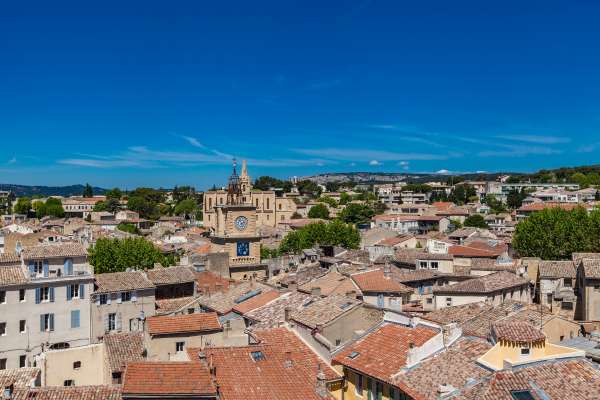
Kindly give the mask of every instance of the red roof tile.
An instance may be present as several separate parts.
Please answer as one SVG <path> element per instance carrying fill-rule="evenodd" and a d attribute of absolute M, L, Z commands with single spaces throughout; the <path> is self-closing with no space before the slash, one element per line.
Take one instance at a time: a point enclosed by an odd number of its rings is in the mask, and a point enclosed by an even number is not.
<path fill-rule="evenodd" d="M 251 311 L 263 306 L 272 301 L 276 299 L 280 296 L 279 292 L 275 290 L 271 290 L 253 297 L 248 300 L 234 306 L 233 311 L 243 315 Z"/>
<path fill-rule="evenodd" d="M 358 273 L 351 275 L 351 278 L 362 292 L 377 292 L 381 293 L 385 292 L 390 293 L 413 293 L 412 289 L 384 275 L 384 270 L 379 269 Z"/>
<path fill-rule="evenodd" d="M 212 382 L 210 374 L 207 367 L 198 362 L 137 362 L 133 363 L 129 363 L 126 368 L 123 381 L 123 395 L 200 395 L 216 394 L 216 389 Z"/>
<path fill-rule="evenodd" d="M 220 330 L 221 326 L 217 315 L 214 311 L 208 313 L 201 313 L 170 316 L 155 316 L 147 318 L 148 326 L 148 333 L 151 335 L 164 335 L 180 333 L 206 332 L 211 331 Z"/>

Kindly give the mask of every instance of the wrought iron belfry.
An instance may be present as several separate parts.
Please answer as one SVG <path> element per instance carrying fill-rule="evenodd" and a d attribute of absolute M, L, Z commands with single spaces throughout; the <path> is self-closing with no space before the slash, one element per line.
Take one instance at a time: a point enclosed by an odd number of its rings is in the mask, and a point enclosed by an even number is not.
<path fill-rule="evenodd" d="M 228 183 L 227 204 L 230 205 L 237 205 L 241 204 L 242 196 L 242 192 L 240 184 L 240 180 L 236 170 L 237 162 L 235 158 L 233 160 L 233 171 L 229 179 Z"/>

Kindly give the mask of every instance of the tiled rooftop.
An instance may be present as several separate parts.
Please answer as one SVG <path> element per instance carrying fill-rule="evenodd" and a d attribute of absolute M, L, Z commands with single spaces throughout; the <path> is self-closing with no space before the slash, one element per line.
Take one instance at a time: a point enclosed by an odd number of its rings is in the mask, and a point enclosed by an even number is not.
<path fill-rule="evenodd" d="M 305 266 L 301 266 L 295 271 L 287 274 L 277 281 L 282 285 L 286 287 L 294 283 L 298 285 L 301 285 L 313 279 L 323 275 L 327 273 L 328 269 L 322 268 L 319 263 L 311 265 Z"/>
<path fill-rule="evenodd" d="M 103 339 L 108 365 L 110 372 L 122 372 L 128 362 L 139 361 L 143 360 L 144 345 L 143 340 L 144 340 L 142 332 L 125 332 L 121 333 L 112 333 L 105 335 Z"/>
<path fill-rule="evenodd" d="M 167 285 L 193 282 L 197 279 L 191 268 L 182 266 L 176 266 L 172 267 L 151 269 L 146 272 L 147 278 L 156 285 Z"/>
<path fill-rule="evenodd" d="M 536 342 L 545 340 L 545 336 L 541 331 L 530 324 L 525 322 L 509 321 L 500 321 L 493 325 L 494 334 L 498 340 L 521 343 Z"/>
<path fill-rule="evenodd" d="M 316 393 L 317 374 L 320 367 L 328 381 L 336 380 L 340 378 L 338 374 L 306 346 L 295 334 L 284 328 L 277 328 L 255 333 L 262 343 L 256 345 L 222 348 L 208 348 L 204 350 L 209 360 L 212 356 L 213 363 L 216 368 L 216 379 L 223 399 L 262 400 L 266 399 L 289 400 L 319 400 L 323 399 Z M 188 349 L 191 359 L 198 359 L 198 349 Z"/>
<path fill-rule="evenodd" d="M 289 307 L 292 312 L 303 309 L 305 304 L 311 299 L 311 295 L 296 291 L 285 293 L 273 301 L 261 307 L 255 309 L 245 314 L 245 316 L 255 322 L 250 326 L 254 329 L 266 329 L 278 327 L 285 321 L 285 309 Z"/>
<path fill-rule="evenodd" d="M 32 382 L 39 376 L 41 372 L 39 368 L 16 368 L 12 369 L 0 370 L 0 390 L 2 390 L 6 387 L 13 385 L 16 387 L 27 387 L 31 386 Z"/>
<path fill-rule="evenodd" d="M 0 286 L 5 286 L 22 284 L 28 282 L 28 277 L 20 264 L 16 266 L 0 266 Z"/>
<path fill-rule="evenodd" d="M 452 245 L 448 250 L 450 254 L 456 257 L 466 257 L 471 258 L 475 257 L 484 258 L 489 257 L 494 258 L 499 255 L 495 252 L 491 251 L 487 249 L 483 249 L 464 245 Z"/>
<path fill-rule="evenodd" d="M 8 253 L 0 253 L 0 264 L 4 265 L 9 264 L 13 264 L 17 265 L 21 263 L 19 256 L 15 253 L 10 252 Z"/>
<path fill-rule="evenodd" d="M 381 327 L 346 347 L 333 357 L 333 364 L 340 364 L 385 382 L 392 383 L 392 377 L 406 366 L 407 354 L 410 348 L 411 343 L 419 347 L 440 332 L 422 325 L 413 328 L 391 323 L 385 323 Z"/>
<path fill-rule="evenodd" d="M 156 396 L 163 395 L 169 395 L 173 396 L 178 395 L 183 396 L 216 394 L 216 390 L 207 367 L 198 362 L 154 362 L 148 361 L 144 362 L 129 363 L 124 374 L 122 391 L 124 395 L 152 395 Z"/>
<path fill-rule="evenodd" d="M 187 297 L 173 298 L 161 299 L 155 301 L 156 309 L 157 314 L 167 314 L 175 312 L 180 310 L 184 307 L 189 306 L 194 306 L 197 300 L 197 297 L 191 296 L 185 296 Z"/>
<path fill-rule="evenodd" d="M 379 269 L 358 273 L 351 275 L 351 278 L 362 292 L 395 293 L 412 293 L 414 290 L 396 281 L 391 278 L 391 272 L 389 277 L 385 277 L 384 270 Z"/>
<path fill-rule="evenodd" d="M 446 350 L 439 353 L 423 361 L 413 368 L 394 377 L 393 381 L 394 385 L 407 387 L 420 394 L 423 399 L 436 400 L 440 397 L 438 390 L 441 385 L 451 385 L 457 389 L 466 387 L 473 380 L 480 380 L 491 373 L 475 361 L 493 347 L 485 340 L 473 338 L 461 338 Z"/>
<path fill-rule="evenodd" d="M 76 257 L 87 256 L 87 250 L 80 243 L 70 242 L 63 242 L 65 243 L 47 244 L 39 245 L 27 248 L 23 250 L 23 257 L 25 260 L 50 258 L 57 257 Z"/>
<path fill-rule="evenodd" d="M 274 300 L 278 298 L 281 294 L 276 290 L 269 290 L 251 298 L 241 303 L 234 306 L 233 310 L 239 314 L 243 315 L 269 303 Z"/>
<path fill-rule="evenodd" d="M 561 278 L 575 278 L 576 274 L 576 267 L 573 261 L 546 261 L 542 260 L 539 264 L 539 275 L 541 279 L 548 278 L 554 279 Z"/>
<path fill-rule="evenodd" d="M 529 391 L 536 400 L 554 399 L 559 400 L 570 400 L 597 399 L 600 392 L 600 371 L 587 360 L 581 359 L 577 360 L 560 361 L 538 364 L 510 371 L 503 371 L 497 372 L 465 392 L 457 398 L 463 400 L 512 400 L 516 398 L 510 393 L 516 391 Z"/>
<path fill-rule="evenodd" d="M 182 333 L 208 332 L 220 330 L 221 326 L 217 314 L 213 312 L 208 313 L 200 313 L 180 315 L 170 316 L 155 316 L 147 318 L 148 328 L 149 335 L 164 335 Z"/>
<path fill-rule="evenodd" d="M 53 387 L 23 388 L 19 388 L 14 391 L 12 395 L 11 400 L 98 400 L 122 400 L 121 386 L 97 385 L 99 386 L 89 386 Z"/>
<path fill-rule="evenodd" d="M 588 279 L 600 279 L 600 259 L 582 258 L 582 264 L 585 276 Z"/>
<path fill-rule="evenodd" d="M 131 271 L 127 272 L 121 272 L 98 274 L 94 276 L 96 287 L 95 293 L 105 293 L 134 290 L 154 288 L 154 285 L 146 277 L 142 271 Z"/>
<path fill-rule="evenodd" d="M 300 323 L 310 328 L 314 328 L 318 325 L 324 325 L 336 318 L 356 307 L 360 306 L 361 302 L 357 300 L 341 295 L 333 295 L 328 297 L 317 299 L 302 309 L 292 313 L 291 318 L 295 321 Z"/>
<path fill-rule="evenodd" d="M 230 312 L 235 306 L 239 304 L 244 297 L 254 294 L 258 295 L 264 291 L 272 290 L 271 288 L 258 282 L 243 282 L 235 286 L 229 286 L 229 289 L 223 292 L 207 294 L 199 297 L 199 301 L 201 305 L 212 310 L 213 310 L 222 315 Z"/>
<path fill-rule="evenodd" d="M 230 285 L 230 280 L 222 277 L 218 275 L 211 271 L 204 271 L 200 272 L 194 272 L 198 288 L 198 292 L 203 294 L 210 293 L 214 293 L 219 290 L 227 290 Z"/>
<path fill-rule="evenodd" d="M 504 289 L 517 288 L 528 284 L 528 281 L 512 273 L 505 271 L 500 271 L 491 274 L 472 279 L 452 285 L 434 289 L 434 293 L 479 293 L 483 294 L 496 292 Z"/>
<path fill-rule="evenodd" d="M 344 295 L 349 292 L 356 291 L 356 288 L 348 277 L 334 271 L 333 271 L 306 283 L 297 288 L 299 290 L 308 293 L 310 293 L 313 288 L 320 288 L 322 296 L 329 296 L 335 294 L 339 294 Z"/>

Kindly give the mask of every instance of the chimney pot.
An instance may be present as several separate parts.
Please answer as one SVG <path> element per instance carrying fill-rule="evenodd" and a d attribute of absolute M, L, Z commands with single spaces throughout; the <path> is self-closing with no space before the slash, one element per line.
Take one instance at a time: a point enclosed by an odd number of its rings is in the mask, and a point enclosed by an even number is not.
<path fill-rule="evenodd" d="M 311 296 L 316 297 L 320 297 L 321 295 L 321 288 L 319 287 L 312 287 L 311 290 Z"/>
<path fill-rule="evenodd" d="M 286 307 L 284 311 L 284 319 L 287 323 L 291 318 L 291 314 L 292 310 L 290 307 Z"/>

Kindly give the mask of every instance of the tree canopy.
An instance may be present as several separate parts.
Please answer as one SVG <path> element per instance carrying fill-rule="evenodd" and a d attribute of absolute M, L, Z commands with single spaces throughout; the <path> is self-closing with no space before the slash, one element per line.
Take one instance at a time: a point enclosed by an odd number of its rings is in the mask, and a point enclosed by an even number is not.
<path fill-rule="evenodd" d="M 308 215 L 309 218 L 314 218 L 329 219 L 329 211 L 326 205 L 321 203 L 318 203 L 310 208 Z"/>
<path fill-rule="evenodd" d="M 22 214 L 27 215 L 31 209 L 32 208 L 32 204 L 30 199 L 26 197 L 19 197 L 17 201 L 13 206 L 13 211 L 18 214 Z"/>
<path fill-rule="evenodd" d="M 89 262 L 94 268 L 95 273 L 104 273 L 125 271 L 128 268 L 140 269 L 145 268 L 153 268 L 154 264 L 158 262 L 165 266 L 174 264 L 174 260 L 170 257 L 165 257 L 152 243 L 142 238 L 110 239 L 102 238 L 97 240 L 95 246 L 89 249 Z"/>
<path fill-rule="evenodd" d="M 363 223 L 370 221 L 375 214 L 375 210 L 367 204 L 351 203 L 346 206 L 338 215 L 338 218 L 345 222 L 354 224 Z"/>
<path fill-rule="evenodd" d="M 322 245 L 336 245 L 351 249 L 357 249 L 360 243 L 360 234 L 356 228 L 339 220 L 335 220 L 329 223 L 312 223 L 298 230 L 288 233 L 281 242 L 279 249 L 279 253 L 298 253 L 304 249 L 313 247 L 317 244 Z"/>
<path fill-rule="evenodd" d="M 463 226 L 468 227 L 472 227 L 488 229 L 488 225 L 485 221 L 484 217 L 482 215 L 478 214 L 474 214 L 469 216 L 464 220 Z"/>
<path fill-rule="evenodd" d="M 92 186 L 88 183 L 87 182 L 83 190 L 82 196 L 85 198 L 90 198 L 94 196 L 94 194 Z"/>
<path fill-rule="evenodd" d="M 267 176 L 261 176 L 255 180 L 253 187 L 255 189 L 266 191 L 272 188 L 282 188 L 286 192 L 291 191 L 293 184 L 289 181 L 285 180 L 281 180 L 273 177 Z"/>
<path fill-rule="evenodd" d="M 41 218 L 47 216 L 59 217 L 60 218 L 64 217 L 65 213 L 60 200 L 55 198 L 50 197 L 45 201 L 47 202 L 37 201 L 33 203 L 33 208 L 35 209 L 37 218 Z"/>
<path fill-rule="evenodd" d="M 536 212 L 517 225 L 512 242 L 513 246 L 521 257 L 539 257 L 545 260 L 551 260 L 570 259 L 573 252 L 600 252 L 600 210 L 595 210 L 590 214 L 583 208 L 579 207 L 569 211 L 559 208 L 549 208 Z"/>
<path fill-rule="evenodd" d="M 448 197 L 449 201 L 451 201 L 459 205 L 463 205 L 469 202 L 471 198 L 477 196 L 477 192 L 473 186 L 468 184 L 462 184 L 458 185 L 453 189 Z"/>

